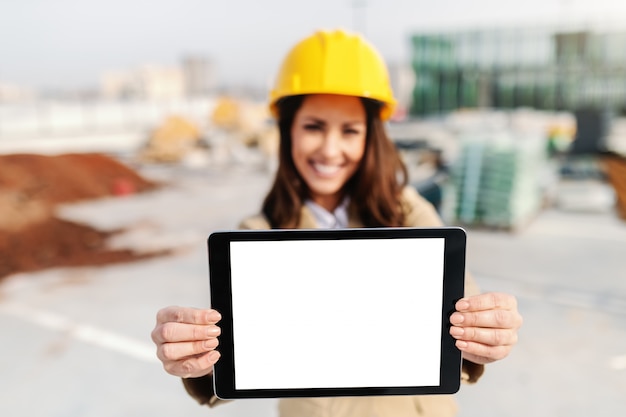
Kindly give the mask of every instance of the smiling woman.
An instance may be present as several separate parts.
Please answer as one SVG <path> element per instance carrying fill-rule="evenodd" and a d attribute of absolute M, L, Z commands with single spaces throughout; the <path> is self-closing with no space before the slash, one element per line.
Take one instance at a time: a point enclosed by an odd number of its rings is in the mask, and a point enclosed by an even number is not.
<path fill-rule="evenodd" d="M 392 115 L 395 105 L 385 64 L 374 47 L 359 35 L 340 30 L 319 31 L 297 43 L 283 61 L 275 86 L 270 95 L 269 105 L 278 122 L 280 138 L 278 167 L 274 181 L 258 215 L 247 218 L 239 226 L 243 229 L 297 229 L 391 227 L 441 227 L 442 223 L 433 206 L 407 185 L 407 170 L 383 124 Z M 213 390 L 213 366 L 219 359 L 220 315 L 218 311 L 179 307 L 167 307 L 157 312 L 157 323 L 152 332 L 158 355 L 168 373 L 181 377 L 188 392 L 201 403 L 212 406 L 221 402 Z M 465 296 L 455 304 L 456 311 L 450 317 L 450 333 L 463 357 L 463 381 L 474 382 L 481 376 L 485 364 L 506 357 L 517 340 L 517 332 L 522 320 L 518 312 L 515 298 L 505 294 L 479 294 L 473 279 L 466 273 Z M 422 417 L 450 417 L 456 415 L 456 404 L 451 396 L 404 396 L 292 398 L 280 400 L 279 407 L 281 417 L 310 416 L 355 417 L 364 415 Z M 255 321 L 264 332 L 258 343 L 269 347 L 281 342 L 273 334 L 272 304 L 267 310 L 255 309 Z M 364 370 L 388 364 L 378 342 L 361 346 L 370 362 L 362 362 Z M 324 270 L 337 268 L 332 256 L 343 256 L 339 250 L 330 256 L 307 250 L 302 257 Z M 307 327 L 313 342 L 327 344 L 332 338 L 325 325 L 328 321 L 320 312 L 318 325 Z M 356 326 L 345 331 L 362 332 L 371 340 L 394 330 L 389 326 Z M 298 262 L 286 275 L 297 287 L 305 274 L 301 269 L 312 269 L 304 262 Z M 405 273 L 416 273 L 411 269 L 402 267 L 397 253 L 392 250 L 382 255 Z M 398 272 L 391 267 L 375 275 L 382 280 Z M 364 280 L 356 265 L 346 273 L 354 274 L 355 284 Z M 408 335 L 421 335 L 416 320 L 412 320 L 416 327 L 407 327 Z M 411 265 L 420 262 L 417 256 L 401 259 Z M 372 306 L 372 316 L 389 313 Z M 272 375 L 272 367 L 263 362 L 260 368 Z M 255 378 L 263 379 L 265 375 L 256 373 Z M 257 278 L 263 284 L 264 277 L 260 274 Z M 365 313 L 363 321 L 370 324 Z"/>

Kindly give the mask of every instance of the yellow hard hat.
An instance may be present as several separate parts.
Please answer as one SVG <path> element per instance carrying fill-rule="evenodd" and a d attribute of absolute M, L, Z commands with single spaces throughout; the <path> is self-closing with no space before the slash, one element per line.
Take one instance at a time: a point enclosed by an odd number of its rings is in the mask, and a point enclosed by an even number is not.
<path fill-rule="evenodd" d="M 396 104 L 391 87 L 387 67 L 377 50 L 359 35 L 340 30 L 318 31 L 297 43 L 289 52 L 283 61 L 273 88 L 270 93 L 270 110 L 277 117 L 276 103 L 283 97 L 305 94 L 336 94 L 370 98 L 383 103 L 380 116 L 383 121 L 391 117 Z"/>

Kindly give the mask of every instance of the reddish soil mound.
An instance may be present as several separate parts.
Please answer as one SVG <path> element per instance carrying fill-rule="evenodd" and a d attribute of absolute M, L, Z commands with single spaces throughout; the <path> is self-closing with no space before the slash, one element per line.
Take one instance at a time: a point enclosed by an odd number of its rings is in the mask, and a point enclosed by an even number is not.
<path fill-rule="evenodd" d="M 622 219 L 626 220 L 626 157 L 614 155 L 605 158 L 604 160 L 605 168 L 607 172 L 608 178 L 614 189 L 616 194 L 617 204 L 617 209 L 619 214 Z"/>
<path fill-rule="evenodd" d="M 23 198 L 43 200 L 51 204 L 81 200 L 113 195 L 120 184 L 125 183 L 130 185 L 135 191 L 139 192 L 155 188 L 155 184 L 144 179 L 128 167 L 103 154 L 68 154 L 56 156 L 52 156 L 25 154 L 0 155 L 0 189 L 15 190 L 23 194 Z"/>
<path fill-rule="evenodd" d="M 102 232 L 89 227 L 53 218 L 50 218 L 43 222 L 32 224 L 15 233 L 3 234 L 0 238 L 0 279 L 14 273 L 40 270 L 52 267 L 63 266 L 77 266 L 102 265 L 140 260 L 166 254 L 166 251 L 144 254 L 137 254 L 129 250 L 111 250 L 106 247 L 106 240 L 117 232 Z"/>
<path fill-rule="evenodd" d="M 102 232 L 86 226 L 60 220 L 53 216 L 53 209 L 56 204 L 155 189 L 158 185 L 143 178 L 127 166 L 103 154 L 69 154 L 54 156 L 16 154 L 12 155 L 0 155 L 0 278 L 17 272 L 32 271 L 58 266 L 74 266 L 97 265 L 132 261 L 164 254 L 163 252 L 148 254 L 136 254 L 127 250 L 109 250 L 106 245 L 106 239 L 118 232 Z"/>

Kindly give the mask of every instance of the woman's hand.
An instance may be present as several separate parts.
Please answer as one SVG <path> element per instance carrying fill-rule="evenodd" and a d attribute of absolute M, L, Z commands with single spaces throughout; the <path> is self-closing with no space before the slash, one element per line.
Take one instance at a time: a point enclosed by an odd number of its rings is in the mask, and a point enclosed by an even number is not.
<path fill-rule="evenodd" d="M 517 343 L 518 337 L 517 331 L 521 327 L 523 320 L 517 309 L 517 303 L 516 298 L 510 295 L 498 293 L 488 293 L 464 298 L 458 301 L 455 306 L 457 311 L 452 314 L 450 319 L 452 326 L 449 333 L 456 339 L 456 346 L 463 352 L 463 358 L 478 364 L 485 364 L 505 358 L 510 352 L 513 346 Z"/>
<path fill-rule="evenodd" d="M 151 334 L 153 340 L 157 347 L 157 357 L 161 360 L 166 371 L 173 375 L 185 378 L 198 377 L 206 375 L 212 372 L 212 368 L 221 355 L 216 349 L 218 345 L 218 337 L 221 331 L 216 324 L 222 317 L 217 311 L 209 309 L 200 309 L 172 306 L 161 309 L 157 314 L 157 323 Z"/>

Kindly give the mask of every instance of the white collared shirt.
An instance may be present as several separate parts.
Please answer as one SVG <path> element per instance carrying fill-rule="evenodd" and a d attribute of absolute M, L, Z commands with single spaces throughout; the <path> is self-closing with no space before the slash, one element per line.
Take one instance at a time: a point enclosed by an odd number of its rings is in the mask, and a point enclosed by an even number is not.
<path fill-rule="evenodd" d="M 316 224 L 319 228 L 336 229 L 348 227 L 348 208 L 350 199 L 347 195 L 332 213 L 311 200 L 306 200 L 305 205 L 311 212 L 315 220 Z"/>

